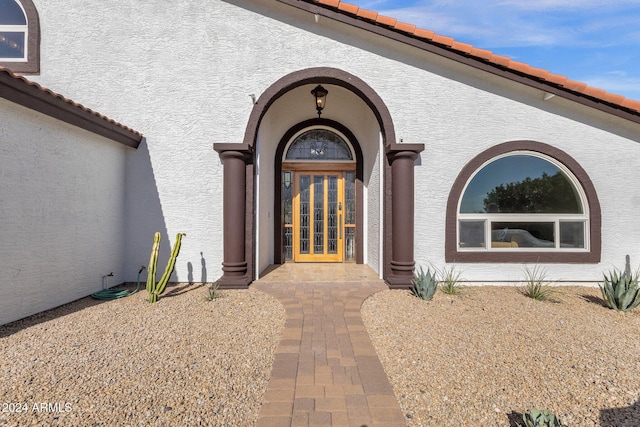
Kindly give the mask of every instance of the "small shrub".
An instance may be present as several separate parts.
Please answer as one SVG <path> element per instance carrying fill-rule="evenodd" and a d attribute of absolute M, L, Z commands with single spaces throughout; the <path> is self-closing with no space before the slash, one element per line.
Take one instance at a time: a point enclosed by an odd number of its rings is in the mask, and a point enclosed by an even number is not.
<path fill-rule="evenodd" d="M 524 425 L 517 424 L 520 427 L 562 427 L 564 426 L 559 419 L 551 412 L 547 410 L 539 410 L 533 407 L 530 412 L 524 412 L 523 417 Z"/>
<path fill-rule="evenodd" d="M 218 298 L 219 297 L 218 292 L 218 290 L 219 286 L 217 282 L 215 282 L 208 286 L 208 293 L 207 300 L 211 301 Z"/>
<path fill-rule="evenodd" d="M 547 300 L 556 292 L 548 285 L 551 283 L 546 277 L 546 270 L 538 265 L 534 266 L 531 270 L 526 264 L 524 267 L 524 272 L 526 285 L 523 291 L 524 295 L 535 300 Z"/>
<path fill-rule="evenodd" d="M 453 264 L 450 268 L 445 267 L 441 270 L 437 270 L 438 279 L 438 283 L 441 290 L 446 294 L 451 295 L 455 295 L 460 293 L 462 287 L 460 284 L 460 280 L 461 272 Z"/>
<path fill-rule="evenodd" d="M 413 285 L 411 289 L 413 295 L 427 301 L 432 299 L 435 292 L 437 288 L 437 281 L 434 275 L 429 268 L 425 273 L 420 266 L 420 271 L 415 273 L 412 281 Z"/>
<path fill-rule="evenodd" d="M 640 272 L 632 273 L 630 267 L 629 257 L 627 255 L 625 269 L 623 273 L 615 269 L 608 275 L 604 273 L 604 282 L 599 285 L 603 298 L 608 306 L 612 309 L 620 311 L 628 311 L 640 305 L 640 291 L 638 283 Z"/>

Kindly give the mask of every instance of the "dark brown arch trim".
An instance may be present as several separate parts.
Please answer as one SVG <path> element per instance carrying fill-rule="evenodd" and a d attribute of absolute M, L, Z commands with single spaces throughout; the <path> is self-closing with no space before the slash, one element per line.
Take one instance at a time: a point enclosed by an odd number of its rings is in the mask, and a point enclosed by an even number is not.
<path fill-rule="evenodd" d="M 284 150 L 287 144 L 296 133 L 306 128 L 319 125 L 323 125 L 336 130 L 346 136 L 355 153 L 356 169 L 356 264 L 362 264 L 364 259 L 363 251 L 363 157 L 361 148 L 359 143 L 351 131 L 341 123 L 331 120 L 319 118 L 305 121 L 298 124 L 289 129 L 282 138 L 276 150 L 275 157 L 275 172 L 274 179 L 275 183 L 274 214 L 274 260 L 276 264 L 284 263 L 282 249 L 282 221 L 277 219 L 281 218 L 282 163 L 284 156 Z"/>
<path fill-rule="evenodd" d="M 283 77 L 267 88 L 256 102 L 250 115 L 242 144 L 214 143 L 214 149 L 219 152 L 222 159 L 238 159 L 245 155 L 247 178 L 244 190 L 245 204 L 234 209 L 224 207 L 225 240 L 223 268 L 224 274 L 219 281 L 221 288 L 246 287 L 252 280 L 255 263 L 255 214 L 253 216 L 255 179 L 254 157 L 257 134 L 263 117 L 274 102 L 288 92 L 298 87 L 309 84 L 335 85 L 345 88 L 363 100 L 373 113 L 379 125 L 386 156 L 383 175 L 385 192 L 383 200 L 384 208 L 383 277 L 391 288 L 410 288 L 415 264 L 413 250 L 414 234 L 414 163 L 420 152 L 424 150 L 424 144 L 397 144 L 391 116 L 384 102 L 370 86 L 356 76 L 341 70 L 327 67 L 319 67 L 297 71 Z M 225 194 L 235 192 L 237 198 L 241 193 L 237 183 L 229 182 L 235 179 L 238 183 L 242 180 L 240 167 L 234 166 L 235 172 L 227 174 L 225 165 Z M 244 241 L 237 237 L 225 237 L 232 232 L 225 224 L 237 222 L 237 218 L 245 218 Z M 238 260 L 243 245 L 245 256 L 244 260 Z M 226 155 L 226 151 L 233 151 L 233 155 Z M 247 181 L 251 174 L 254 180 Z M 240 232 L 240 224 L 235 227 Z M 236 160 L 229 160 L 235 165 Z"/>
<path fill-rule="evenodd" d="M 0 62 L 0 67 L 4 67 L 9 69 L 14 72 L 24 74 L 39 74 L 40 70 L 40 33 L 39 16 L 35 6 L 31 0 L 16 0 L 21 4 L 26 14 L 28 31 L 27 46 L 27 62 Z"/>
<path fill-rule="evenodd" d="M 445 262 L 522 263 L 598 263 L 601 258 L 601 212 L 599 200 L 593 184 L 585 170 L 580 166 L 576 160 L 563 151 L 550 145 L 534 141 L 513 141 L 497 145 L 483 152 L 471 160 L 461 171 L 453 185 L 448 199 L 446 213 L 445 250 Z M 590 243 L 588 252 L 458 252 L 457 247 L 457 206 L 465 186 L 472 174 L 486 162 L 497 156 L 511 152 L 522 150 L 537 152 L 552 157 L 567 167 L 579 182 L 585 192 L 589 209 Z"/>

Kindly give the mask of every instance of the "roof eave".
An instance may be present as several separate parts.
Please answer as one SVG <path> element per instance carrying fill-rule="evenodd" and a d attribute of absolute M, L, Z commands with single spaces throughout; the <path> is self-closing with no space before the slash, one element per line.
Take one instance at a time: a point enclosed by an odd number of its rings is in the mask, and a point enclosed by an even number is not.
<path fill-rule="evenodd" d="M 0 97 L 51 117 L 57 119 L 133 148 L 137 148 L 142 140 L 143 135 L 108 118 L 69 100 L 19 76 L 6 69 L 0 69 Z"/>
<path fill-rule="evenodd" d="M 640 111 L 617 104 L 611 103 L 601 99 L 526 73 L 521 72 L 495 62 L 491 62 L 480 55 L 472 55 L 464 43 L 458 43 L 460 50 L 454 48 L 447 44 L 438 42 L 441 38 L 443 42 L 452 42 L 447 38 L 433 34 L 424 30 L 419 30 L 425 33 L 429 33 L 433 37 L 425 37 L 407 32 L 392 25 L 386 25 L 384 20 L 377 22 L 377 18 L 357 15 L 350 11 L 319 3 L 296 0 L 278 0 L 279 2 L 379 35 L 481 70 L 543 91 L 636 123 L 640 124 Z M 482 52 L 481 48 L 476 51 Z"/>

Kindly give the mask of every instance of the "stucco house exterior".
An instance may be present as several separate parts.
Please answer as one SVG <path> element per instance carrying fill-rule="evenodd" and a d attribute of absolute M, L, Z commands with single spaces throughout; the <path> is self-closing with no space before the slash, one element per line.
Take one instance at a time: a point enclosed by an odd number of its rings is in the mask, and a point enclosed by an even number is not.
<path fill-rule="evenodd" d="M 186 233 L 172 281 L 218 282 L 225 288 L 246 288 L 271 265 L 287 262 L 346 262 L 367 264 L 393 288 L 409 287 L 415 266 L 458 266 L 464 279 L 477 284 L 512 283 L 521 279 L 523 264 L 542 264 L 553 281 L 593 284 L 628 255 L 637 262 L 640 233 L 635 214 L 640 206 L 640 103 L 607 92 L 338 0 L 247 0 L 103 2 L 23 0 L 0 0 L 0 238 L 0 325 L 87 295 L 103 287 L 103 277 L 113 272 L 109 285 L 135 281 L 140 266 L 147 264 L 154 231 L 162 232 L 161 263 L 165 261 L 176 233 Z"/>

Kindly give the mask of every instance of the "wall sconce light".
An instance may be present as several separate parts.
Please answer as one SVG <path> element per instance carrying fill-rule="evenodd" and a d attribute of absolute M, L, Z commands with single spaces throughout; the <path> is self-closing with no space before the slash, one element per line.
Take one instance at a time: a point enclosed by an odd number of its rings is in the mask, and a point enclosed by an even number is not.
<path fill-rule="evenodd" d="M 311 93 L 315 98 L 316 109 L 318 114 L 318 118 L 320 118 L 322 110 L 323 110 L 326 104 L 326 98 L 328 91 L 320 85 L 316 86 L 311 92 Z"/>
<path fill-rule="evenodd" d="M 285 172 L 284 175 L 284 182 L 285 188 L 289 189 L 291 186 L 291 172 Z"/>

